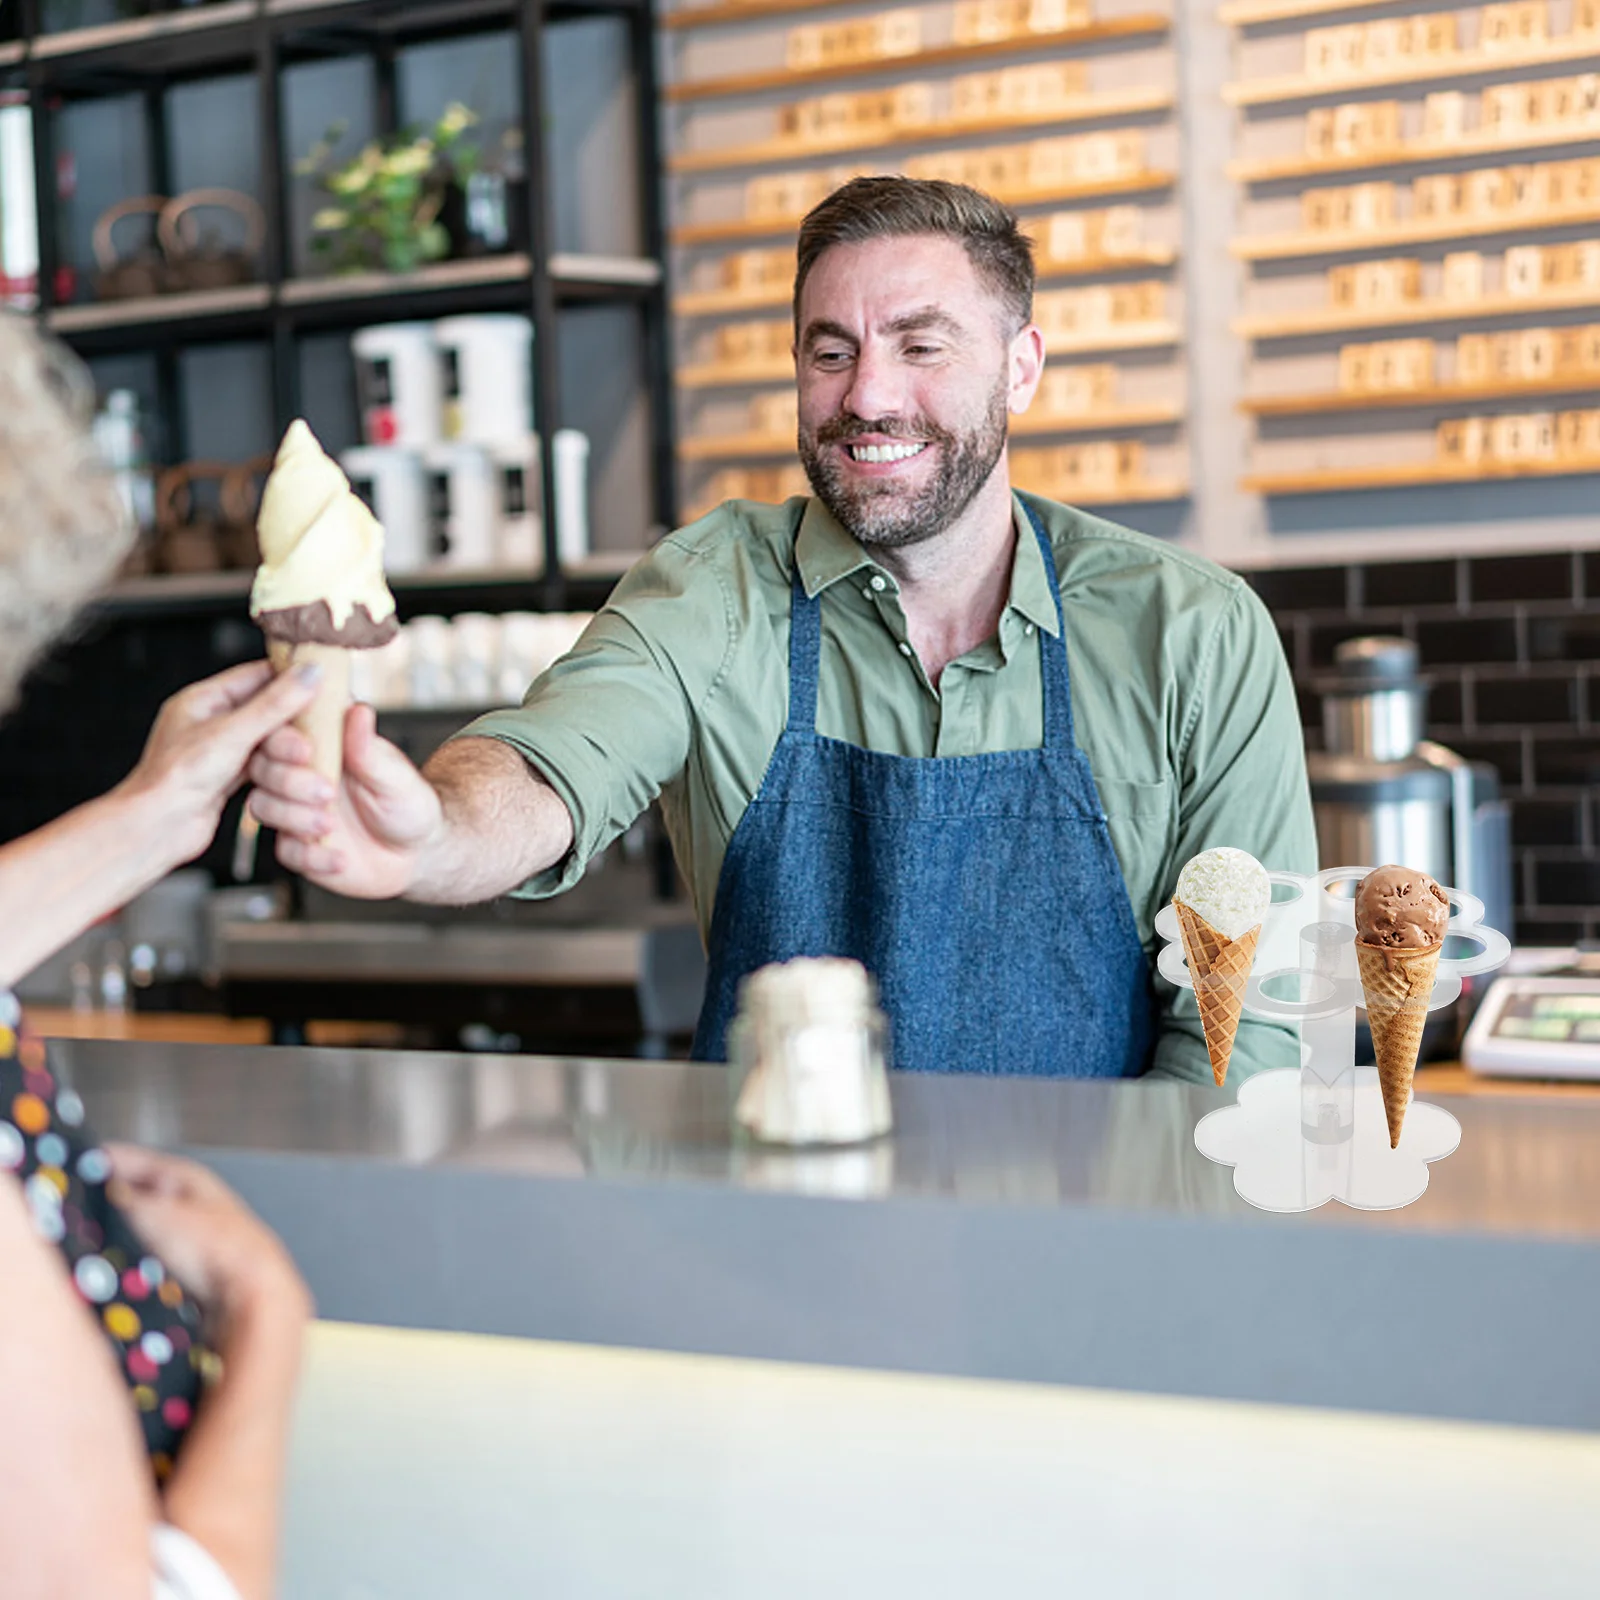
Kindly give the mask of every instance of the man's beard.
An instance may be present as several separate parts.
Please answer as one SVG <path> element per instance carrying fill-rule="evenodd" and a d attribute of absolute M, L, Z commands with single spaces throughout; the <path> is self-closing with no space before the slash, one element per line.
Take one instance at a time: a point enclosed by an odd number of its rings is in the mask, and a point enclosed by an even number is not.
<path fill-rule="evenodd" d="M 896 548 L 916 544 L 941 534 L 962 515 L 992 473 L 1007 443 L 1008 421 L 1007 388 L 1003 380 L 993 391 L 983 423 L 973 431 L 960 436 L 922 419 L 864 420 L 846 416 L 834 417 L 810 435 L 802 428 L 798 438 L 798 452 L 814 492 L 843 528 L 862 545 Z M 847 484 L 844 467 L 828 448 L 868 434 L 885 439 L 924 440 L 939 449 L 939 465 L 931 481 L 915 492 L 893 482 Z"/>

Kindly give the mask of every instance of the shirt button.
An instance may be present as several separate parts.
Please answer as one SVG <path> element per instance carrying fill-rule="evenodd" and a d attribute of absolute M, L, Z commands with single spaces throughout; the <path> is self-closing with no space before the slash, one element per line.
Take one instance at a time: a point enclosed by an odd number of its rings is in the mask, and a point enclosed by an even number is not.
<path fill-rule="evenodd" d="M 1025 625 L 1025 636 L 1031 637 L 1035 631 L 1034 626 L 1031 622 Z"/>
<path fill-rule="evenodd" d="M 909 657 L 912 653 L 912 649 L 908 642 L 901 641 L 898 646 L 900 653 L 904 656 Z"/>
<path fill-rule="evenodd" d="M 881 575 L 874 574 L 870 580 L 870 586 L 872 590 L 880 593 L 886 589 L 887 585 L 886 579 Z"/>

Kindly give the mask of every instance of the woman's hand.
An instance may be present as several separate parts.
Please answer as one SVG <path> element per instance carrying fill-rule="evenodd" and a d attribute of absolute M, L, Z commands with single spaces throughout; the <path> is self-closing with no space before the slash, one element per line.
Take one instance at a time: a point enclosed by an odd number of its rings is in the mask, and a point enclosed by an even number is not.
<path fill-rule="evenodd" d="M 161 845 L 175 865 L 195 858 L 213 839 L 226 801 L 242 782 L 252 754 L 261 743 L 305 709 L 315 696 L 316 668 L 300 668 L 277 677 L 265 660 L 238 666 L 180 691 L 162 706 L 137 767 L 119 788 L 125 795 L 157 799 L 162 820 Z"/>
<path fill-rule="evenodd" d="M 217 1175 L 194 1162 L 138 1147 L 116 1144 L 107 1147 L 112 1161 L 111 1198 L 125 1213 L 137 1233 L 209 1313 L 219 1316 L 224 1334 L 241 1315 L 274 1314 L 302 1324 L 311 1312 L 310 1296 L 282 1242 Z"/>

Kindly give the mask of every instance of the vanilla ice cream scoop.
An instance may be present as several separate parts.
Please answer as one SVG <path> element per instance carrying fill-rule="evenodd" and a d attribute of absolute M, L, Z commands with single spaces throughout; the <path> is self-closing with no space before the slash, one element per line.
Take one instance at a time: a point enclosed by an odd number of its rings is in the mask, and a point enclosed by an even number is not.
<path fill-rule="evenodd" d="M 251 613 L 269 636 L 297 643 L 314 642 L 366 649 L 382 644 L 395 632 L 395 602 L 383 575 L 383 528 L 352 489 L 340 467 L 328 457 L 305 422 L 297 419 L 287 431 L 264 489 L 257 527 L 262 558 L 251 593 Z"/>
<path fill-rule="evenodd" d="M 1225 939 L 1236 940 L 1262 924 L 1271 901 L 1271 885 L 1265 867 L 1249 853 L 1233 847 L 1219 847 L 1202 852 L 1191 858 L 1180 873 L 1173 897 L 1194 911 Z"/>

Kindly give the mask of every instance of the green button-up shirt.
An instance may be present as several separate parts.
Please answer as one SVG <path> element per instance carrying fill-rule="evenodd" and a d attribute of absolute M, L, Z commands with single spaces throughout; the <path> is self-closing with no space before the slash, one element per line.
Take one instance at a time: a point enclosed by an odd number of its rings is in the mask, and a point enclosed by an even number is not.
<path fill-rule="evenodd" d="M 796 561 L 808 595 L 823 594 L 818 733 L 887 753 L 928 758 L 1038 747 L 1043 735 L 1038 629 L 1059 630 L 1040 550 L 1020 505 L 1010 597 L 995 636 L 947 665 L 935 688 L 911 648 L 896 584 L 816 500 L 796 499 L 778 507 L 735 501 L 664 539 L 629 571 L 572 651 L 533 683 L 520 709 L 493 712 L 464 731 L 510 743 L 551 783 L 572 812 L 576 846 L 564 861 L 517 891 L 529 897 L 555 894 L 578 880 L 589 857 L 623 832 L 657 796 L 701 926 L 708 934 L 724 852 L 765 772 L 787 717 L 790 584 Z M 1316 853 L 1297 704 L 1276 632 L 1263 606 L 1239 578 L 1192 554 L 1062 505 L 1030 496 L 1050 538 L 1061 588 L 1077 742 L 1091 763 L 1144 948 L 1154 960 L 1153 920 L 1189 856 L 1218 844 L 1245 848 L 1271 869 L 1314 872 Z M 1193 996 L 1163 984 L 1154 1069 L 1203 1083 L 1211 1076 Z M 1292 1032 L 1245 1017 L 1234 1052 L 1235 1072 L 1299 1063 Z M 1062 907 L 1092 929 L 1097 907 Z"/>

